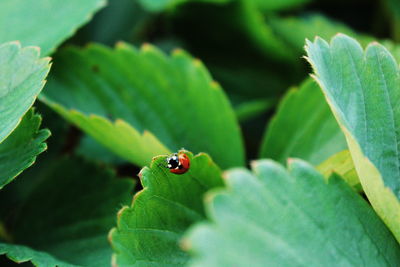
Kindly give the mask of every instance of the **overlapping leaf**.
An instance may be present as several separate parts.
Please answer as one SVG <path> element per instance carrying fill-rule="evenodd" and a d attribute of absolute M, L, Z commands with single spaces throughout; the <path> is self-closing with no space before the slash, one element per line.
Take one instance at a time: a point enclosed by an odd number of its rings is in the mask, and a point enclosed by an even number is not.
<path fill-rule="evenodd" d="M 272 109 L 275 103 L 275 99 L 260 99 L 258 100 L 247 101 L 245 102 L 240 104 L 235 108 L 235 112 L 238 119 L 238 120 L 242 122 L 261 114 L 267 111 L 268 110 Z"/>
<path fill-rule="evenodd" d="M 183 51 L 175 51 L 171 57 L 165 55 L 152 46 L 146 45 L 139 51 L 125 44 L 121 44 L 114 50 L 99 46 L 91 46 L 83 50 L 68 48 L 58 55 L 52 77 L 46 89 L 45 95 L 41 99 L 70 121 L 75 124 L 108 148 L 125 159 L 142 166 L 148 164 L 152 156 L 175 151 L 183 147 L 198 152 L 204 151 L 210 153 L 218 164 L 224 168 L 244 164 L 243 146 L 240 133 L 234 113 L 222 90 L 217 83 L 213 82 L 205 67 L 198 60 L 194 60 Z M 116 120 L 115 124 L 110 120 Z"/>
<path fill-rule="evenodd" d="M 266 53 L 263 46 L 261 50 L 258 45 L 254 45 L 252 33 L 257 38 L 262 38 L 263 34 L 258 31 L 257 25 L 252 19 L 259 18 L 252 13 L 248 15 L 245 3 L 234 0 L 230 5 L 207 5 L 193 4 L 183 6 L 173 18 L 173 28 L 178 33 L 178 37 L 186 41 L 186 46 L 195 54 L 204 61 L 212 74 L 228 94 L 233 104 L 244 103 L 248 101 L 278 97 L 289 87 L 304 77 L 304 73 L 299 71 L 298 66 L 291 65 L 289 73 L 287 62 L 280 61 L 271 62 L 271 53 Z M 273 51 L 272 56 L 283 54 L 283 56 L 290 55 L 290 50 L 281 43 L 275 44 L 273 39 L 265 41 L 273 47 L 269 52 Z M 291 60 L 297 59 L 300 63 L 300 55 Z M 207 20 L 204 20 L 204 14 L 207 14 Z M 238 51 L 246 51 L 246 53 L 238 53 Z M 263 18 L 259 17 L 262 23 Z"/>
<path fill-rule="evenodd" d="M 247 29 L 251 40 L 266 54 L 277 59 L 291 62 L 291 68 L 295 68 L 294 64 L 300 63 L 299 58 L 302 54 L 304 44 L 306 38 L 312 38 L 317 35 L 326 38 L 331 38 L 340 31 L 351 36 L 359 38 L 364 43 L 371 42 L 372 38 L 364 35 L 358 34 L 344 24 L 322 15 L 313 13 L 306 15 L 294 17 L 292 16 L 279 16 L 275 14 L 264 15 L 249 2 L 243 1 L 243 24 Z"/>
<path fill-rule="evenodd" d="M 329 43 L 317 37 L 314 42 L 308 41 L 306 48 L 309 60 L 315 70 L 315 77 L 325 94 L 328 102 L 346 136 L 347 142 L 361 183 L 366 194 L 372 205 L 394 234 L 400 241 L 400 167 L 399 141 L 400 137 L 400 111 L 399 107 L 400 91 L 400 73 L 398 64 L 389 52 L 382 46 L 376 43 L 370 44 L 365 50 L 353 39 L 344 35 L 338 35 Z"/>
<path fill-rule="evenodd" d="M 41 122 L 41 117 L 34 114 L 33 109 L 26 114 L 17 128 L 7 139 L 0 144 L 0 189 L 10 182 L 25 169 L 32 165 L 35 160 L 37 155 L 43 152 L 46 148 L 45 140 L 49 137 L 50 133 L 48 130 L 39 130 Z"/>
<path fill-rule="evenodd" d="M 305 81 L 298 89 L 293 89 L 289 91 L 282 101 L 274 118 L 269 123 L 260 154 L 262 158 L 271 158 L 282 163 L 286 162 L 287 158 L 294 157 L 303 159 L 317 165 L 332 155 L 347 148 L 345 139 L 328 105 L 325 101 L 322 93 L 315 82 L 310 79 Z"/>
<path fill-rule="evenodd" d="M 288 170 L 270 160 L 261 160 L 253 163 L 253 172 L 243 169 L 236 169 L 228 172 L 226 176 L 229 189 L 215 191 L 206 197 L 207 214 L 212 223 L 201 223 L 189 231 L 184 245 L 194 254 L 190 266 L 248 266 L 250 262 L 252 266 L 329 266 L 333 264 L 337 266 L 397 266 L 400 260 L 400 248 L 394 237 L 375 213 L 372 208 L 339 177 L 333 175 L 326 184 L 322 175 L 317 172 L 308 164 L 299 160 L 290 160 Z"/>
<path fill-rule="evenodd" d="M 298 6 L 306 4 L 306 3 L 312 1 L 310 0 L 282 0 L 278 1 L 274 0 L 241 0 L 244 1 L 252 1 L 259 8 L 264 11 L 277 11 L 294 8 L 298 7 Z"/>
<path fill-rule="evenodd" d="M 302 55 L 306 37 L 310 39 L 317 35 L 323 38 L 330 38 L 339 32 L 345 33 L 350 36 L 357 37 L 365 44 L 373 40 L 372 38 L 367 36 L 358 34 L 343 23 L 330 19 L 328 17 L 318 14 L 310 14 L 306 16 L 294 17 L 283 17 L 271 16 L 266 18 L 266 23 L 276 32 L 278 37 L 288 45 L 298 55 Z"/>
<path fill-rule="evenodd" d="M 206 154 L 200 154 L 194 157 L 190 152 L 186 152 L 191 162 L 189 171 L 181 175 L 171 173 L 165 165 L 166 156 L 161 156 L 154 159 L 150 168 L 146 167 L 141 171 L 140 176 L 144 189 L 135 196 L 132 206 L 123 208 L 118 215 L 118 226 L 110 234 L 115 254 L 114 262 L 119 266 L 183 266 L 188 260 L 188 255 L 179 248 L 179 241 L 185 230 L 195 222 L 205 219 L 203 204 L 203 194 L 210 189 L 223 185 L 221 172 Z"/>
<path fill-rule="evenodd" d="M 105 5 L 105 0 L 70 0 L 66 1 L 62 0 L 2 0 L 0 3 L 0 28 L 3 29 L 0 33 L 0 43 L 19 40 L 23 46 L 31 45 L 40 46 L 43 55 L 48 55 L 63 41 L 72 35 L 78 27 L 88 21 L 95 11 Z"/>
<path fill-rule="evenodd" d="M 0 196 L 1 203 L 9 203 L 9 206 L 1 208 L 0 218 L 6 222 L 6 229 L 13 243 L 0 244 L 0 254 L 7 254 L 9 258 L 19 262 L 30 261 L 41 266 L 66 266 L 70 265 L 87 266 L 110 266 L 112 250 L 107 239 L 108 232 L 115 223 L 115 213 L 120 207 L 130 202 L 133 185 L 132 181 L 125 179 L 117 179 L 110 170 L 104 170 L 95 165 L 88 164 L 79 159 L 67 159 L 53 158 L 53 160 L 48 157 L 45 161 L 39 163 L 24 173 L 20 179 L 5 188 Z M 22 182 L 25 175 L 31 180 L 28 184 Z"/>
<path fill-rule="evenodd" d="M 288 61 L 292 62 L 296 60 L 296 54 L 290 46 L 282 40 L 276 32 L 266 23 L 263 14 L 256 7 L 252 1 L 240 1 L 240 11 L 239 15 L 242 21 L 241 25 L 244 29 L 248 38 L 257 46 L 258 46 L 260 51 L 266 54 L 266 55 L 275 59 Z"/>
<path fill-rule="evenodd" d="M 62 261 L 55 258 L 51 255 L 45 252 L 37 251 L 25 246 L 17 245 L 2 243 L 0 241 L 0 255 L 5 254 L 8 258 L 17 263 L 21 263 L 29 261 L 33 263 L 35 266 L 46 267 L 52 267 L 56 266 L 61 267 L 75 266 Z"/>
<path fill-rule="evenodd" d="M 145 8 L 150 11 L 155 12 L 159 12 L 169 8 L 172 8 L 180 4 L 182 4 L 188 2 L 201 2 L 217 4 L 222 4 L 227 3 L 233 1 L 231 0 L 139 0 L 139 1 L 143 6 Z"/>
<path fill-rule="evenodd" d="M 323 174 L 325 178 L 329 178 L 333 173 L 340 175 L 352 188 L 358 192 L 362 192 L 362 188 L 352 159 L 349 150 L 345 150 L 340 152 L 333 155 L 323 162 L 317 166 L 317 170 Z"/>
<path fill-rule="evenodd" d="M 44 80 L 49 70 L 49 58 L 39 58 L 39 49 L 32 47 L 21 48 L 20 44 L 16 42 L 11 42 L 0 45 L 0 126 L 0 144 L 15 129 L 20 122 L 23 116 L 33 104 L 37 96 L 40 92 L 44 85 Z"/>
<path fill-rule="evenodd" d="M 92 42 L 105 44 L 112 46 L 119 41 L 136 41 L 139 36 L 139 39 L 147 24 L 146 23 L 152 16 L 140 6 L 139 1 L 125 0 L 111 1 L 113 0 L 107 2 L 107 6 L 98 12 L 90 22 L 82 29 L 80 31 L 79 37 L 81 42 L 87 43 Z"/>
<path fill-rule="evenodd" d="M 91 137 L 85 134 L 80 140 L 79 147 L 76 148 L 75 153 L 80 156 L 90 161 L 104 163 L 108 164 L 117 165 L 127 162 L 122 159 L 99 143 Z"/>

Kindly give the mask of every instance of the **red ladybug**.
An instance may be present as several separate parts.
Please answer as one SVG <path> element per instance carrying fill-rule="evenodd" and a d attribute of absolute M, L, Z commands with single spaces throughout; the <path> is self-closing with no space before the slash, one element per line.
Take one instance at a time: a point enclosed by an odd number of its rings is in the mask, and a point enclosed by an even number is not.
<path fill-rule="evenodd" d="M 167 163 L 167 167 L 171 170 L 169 171 L 175 174 L 182 174 L 186 173 L 189 169 L 190 165 L 190 161 L 187 155 L 186 154 L 181 152 L 182 153 L 176 153 L 172 155 L 166 159 Z"/>

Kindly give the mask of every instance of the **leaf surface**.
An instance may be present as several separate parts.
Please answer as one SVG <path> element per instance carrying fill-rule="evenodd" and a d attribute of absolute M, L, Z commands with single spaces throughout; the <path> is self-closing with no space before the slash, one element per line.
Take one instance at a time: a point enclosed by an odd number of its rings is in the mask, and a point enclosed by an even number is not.
<path fill-rule="evenodd" d="M 29 47 L 21 48 L 20 44 L 16 42 L 11 42 L 0 45 L 0 126 L 0 143 L 2 143 L 20 123 L 21 119 L 33 104 L 44 85 L 45 79 L 50 68 L 49 62 L 49 58 L 40 58 L 38 49 L 34 47 Z"/>
<path fill-rule="evenodd" d="M 62 0 L 2 0 L 0 3 L 0 28 L 3 29 L 0 33 L 0 43 L 19 40 L 23 46 L 31 45 L 40 46 L 42 55 L 48 55 L 60 44 L 69 37 L 73 35 L 77 28 L 89 20 L 93 13 L 105 5 L 106 0 L 70 0 L 66 1 Z"/>
<path fill-rule="evenodd" d="M 201 63 L 180 50 L 174 52 L 171 56 L 167 56 L 152 46 L 146 44 L 140 51 L 126 44 L 120 43 L 115 50 L 95 45 L 83 50 L 72 48 L 65 49 L 57 56 L 53 75 L 41 99 L 59 113 L 115 153 L 131 162 L 141 166 L 147 165 L 153 156 L 164 154 L 184 148 L 199 152 L 209 152 L 214 158 L 223 168 L 244 165 L 244 151 L 240 132 L 235 115 L 223 91 L 217 83 L 213 81 L 205 67 Z"/>
<path fill-rule="evenodd" d="M 25 169 L 32 165 L 39 154 L 46 150 L 47 147 L 45 141 L 50 135 L 49 130 L 39 130 L 41 122 L 41 118 L 39 115 L 35 115 L 33 109 L 26 114 L 17 128 L 4 142 L 0 143 L 0 189 L 9 183 Z"/>
<path fill-rule="evenodd" d="M 277 35 L 284 42 L 294 51 L 296 55 L 302 55 L 306 37 L 310 39 L 316 36 L 329 39 L 339 32 L 341 32 L 351 36 L 359 38 L 365 44 L 373 40 L 371 37 L 354 32 L 350 27 L 338 21 L 329 18 L 320 14 L 311 13 L 311 14 L 300 16 L 289 16 L 285 17 L 271 16 L 266 17 L 266 23 Z"/>
<path fill-rule="evenodd" d="M 288 170 L 271 160 L 261 160 L 253 163 L 253 172 L 240 168 L 226 172 L 227 189 L 215 190 L 206 197 L 207 216 L 212 222 L 198 224 L 188 232 L 184 244 L 192 253 L 193 257 L 190 266 L 247 266 L 250 261 L 253 266 L 329 266 L 333 263 L 337 266 L 397 266 L 400 259 L 400 247 L 393 236 L 369 205 L 340 178 L 336 176 L 331 177 L 328 182 L 310 165 L 300 160 L 290 160 Z"/>
<path fill-rule="evenodd" d="M 32 262 L 35 266 L 46 267 L 51 267 L 55 266 L 64 267 L 75 266 L 59 260 L 55 258 L 49 254 L 44 252 L 34 250 L 28 247 L 19 245 L 10 244 L 2 243 L 0 241 L 0 255 L 4 254 L 11 260 L 17 263 L 23 263 L 28 261 Z"/>
<path fill-rule="evenodd" d="M 315 82 L 308 78 L 299 88 L 290 90 L 282 100 L 274 117 L 269 124 L 262 145 L 260 156 L 263 158 L 271 158 L 282 163 L 286 162 L 287 158 L 294 157 L 303 159 L 315 164 L 319 164 L 334 154 L 347 148 L 345 139 L 328 105 L 325 101 L 322 93 Z"/>
<path fill-rule="evenodd" d="M 237 105 L 235 109 L 235 112 L 237 117 L 240 122 L 243 122 L 259 115 L 273 108 L 274 105 L 276 100 L 271 98 L 267 99 L 258 99 L 254 100 L 246 101 Z"/>
<path fill-rule="evenodd" d="M 340 175 L 352 188 L 358 192 L 362 192 L 362 188 L 352 159 L 349 150 L 344 150 L 333 155 L 323 162 L 317 166 L 317 170 L 323 174 L 325 178 L 329 179 L 333 173 Z"/>
<path fill-rule="evenodd" d="M 40 266 L 45 263 L 49 266 L 55 266 L 55 260 L 60 261 L 56 265 L 64 266 L 60 263 L 82 266 L 110 266 L 112 250 L 107 238 L 108 232 L 115 224 L 115 213 L 120 207 L 130 202 L 133 182 L 127 179 L 117 179 L 112 171 L 108 169 L 104 169 L 76 158 L 56 158 L 46 158 L 24 173 L 21 178 L 5 188 L 0 196 L 1 202 L 8 200 L 9 206 L 1 208 L 1 219 L 6 222 L 6 229 L 12 243 L 0 245 L 1 254 L 6 253 L 12 259 L 18 262 L 30 260 L 37 261 Z M 28 184 L 19 182 L 26 179 L 30 180 Z"/>
<path fill-rule="evenodd" d="M 312 1 L 310 0 L 282 0 L 278 1 L 272 0 L 250 0 L 251 1 L 253 1 L 255 5 L 259 8 L 264 11 L 278 11 L 283 10 L 296 8 L 299 6 L 306 4 L 306 3 Z M 243 1 L 249 1 L 249 0 L 242 0 Z"/>
<path fill-rule="evenodd" d="M 161 156 L 154 159 L 150 167 L 145 167 L 139 175 L 144 189 L 135 196 L 132 206 L 123 208 L 118 215 L 118 225 L 110 234 L 115 254 L 114 261 L 119 266 L 182 266 L 188 261 L 188 255 L 179 248 L 179 241 L 184 232 L 191 224 L 206 219 L 202 199 L 205 192 L 212 188 L 223 186 L 221 171 L 205 153 L 194 156 L 190 152 L 185 152 L 190 160 L 190 170 L 183 175 L 172 174 L 166 167 L 166 156 Z"/>
<path fill-rule="evenodd" d="M 154 12 L 158 12 L 163 11 L 163 10 L 172 8 L 180 4 L 186 3 L 189 2 L 201 2 L 215 4 L 223 4 L 233 1 L 231 0 L 139 0 L 143 7 L 149 11 Z"/>
<path fill-rule="evenodd" d="M 387 49 L 377 43 L 372 43 L 364 50 L 357 41 L 340 33 L 329 43 L 317 37 L 314 42 L 307 41 L 306 49 L 309 61 L 312 65 L 315 72 L 315 78 L 319 83 L 334 114 L 346 136 L 347 141 L 360 181 L 367 196 L 374 208 L 395 235 L 400 241 L 400 202 L 400 156 L 399 152 L 400 128 L 400 111 L 399 107 L 400 91 L 400 74 L 398 64 Z"/>

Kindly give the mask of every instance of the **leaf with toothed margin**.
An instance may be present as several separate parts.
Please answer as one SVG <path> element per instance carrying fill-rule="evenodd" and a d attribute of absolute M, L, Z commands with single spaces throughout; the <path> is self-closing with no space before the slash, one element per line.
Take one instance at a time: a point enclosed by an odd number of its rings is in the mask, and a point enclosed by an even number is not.
<path fill-rule="evenodd" d="M 45 252 L 35 250 L 25 246 L 10 244 L 0 242 L 0 255 L 4 254 L 11 260 L 17 263 L 23 263 L 29 261 L 35 266 L 46 267 L 56 267 L 54 266 L 62 267 L 66 267 L 75 266 L 77 265 L 72 265 L 60 260 Z"/>
<path fill-rule="evenodd" d="M 262 144 L 260 158 L 270 158 L 283 163 L 289 158 L 293 157 L 300 158 L 314 164 L 319 164 L 334 154 L 347 148 L 345 138 L 321 92 L 317 84 L 311 78 L 306 80 L 296 89 L 291 89 L 282 100 L 279 106 L 276 114 L 269 124 Z"/>
<path fill-rule="evenodd" d="M 165 166 L 166 156 L 160 156 L 154 159 L 150 166 L 142 169 L 139 176 L 144 189 L 136 194 L 132 206 L 123 208 L 118 214 L 118 225 L 110 233 L 110 238 L 115 253 L 113 258 L 116 265 L 121 266 L 182 266 L 188 261 L 188 255 L 179 248 L 179 241 L 184 232 L 191 224 L 205 219 L 203 203 L 203 195 L 210 189 L 223 186 L 223 182 L 220 169 L 212 161 L 209 156 L 203 153 L 195 156 L 191 153 L 186 151 L 180 151 L 189 157 L 190 161 L 189 171 L 180 175 L 171 173 Z"/>
<path fill-rule="evenodd" d="M 0 143 L 0 189 L 9 183 L 25 169 L 29 167 L 34 163 L 36 156 L 45 151 L 47 147 L 45 141 L 50 136 L 50 132 L 47 130 L 39 130 L 41 122 L 41 118 L 39 115 L 35 115 L 33 110 L 30 110 L 23 118 L 20 124 L 4 142 Z"/>
<path fill-rule="evenodd" d="M 49 58 L 39 58 L 39 49 L 35 47 L 28 47 L 22 48 L 18 42 L 11 42 L 0 45 L 0 134 L 0 144 L 4 141 L 20 123 L 21 119 L 33 104 L 44 85 L 46 77 L 50 69 Z"/>
<path fill-rule="evenodd" d="M 197 224 L 187 232 L 183 245 L 193 256 L 189 266 L 248 266 L 250 261 L 252 266 L 331 266 L 334 262 L 334 266 L 397 266 L 400 261 L 400 247 L 393 236 L 366 201 L 349 187 L 340 177 L 333 175 L 328 181 L 309 164 L 300 160 L 289 160 L 288 170 L 279 164 L 269 160 L 260 160 L 252 163 L 252 172 L 241 168 L 231 170 L 225 174 L 227 189 L 214 190 L 207 194 L 206 201 L 207 216 L 212 221 Z"/>
<path fill-rule="evenodd" d="M 320 85 L 332 110 L 344 133 L 363 189 L 374 208 L 391 230 L 400 242 L 400 167 L 400 154 L 399 150 L 400 128 L 400 111 L 399 107 L 400 91 L 400 73 L 398 64 L 387 49 L 377 43 L 371 43 L 364 51 L 357 41 L 340 33 L 331 40 L 330 44 L 317 37 L 314 42 L 307 41 L 306 52 L 315 73 L 314 77 Z"/>
<path fill-rule="evenodd" d="M 135 164 L 143 166 L 149 162 L 151 157 L 184 148 L 197 152 L 208 152 L 222 168 L 244 165 L 244 149 L 238 124 L 233 111 L 223 91 L 217 83 L 213 81 L 208 72 L 199 60 L 194 59 L 181 50 L 175 51 L 171 56 L 167 56 L 153 46 L 145 45 L 140 51 L 127 44 L 120 43 L 114 50 L 98 45 L 93 45 L 83 49 L 71 47 L 63 50 L 55 57 L 56 63 L 45 91 L 40 98 L 57 112 L 115 153 Z"/>
<path fill-rule="evenodd" d="M 113 170 L 89 163 L 79 158 L 56 157 L 50 155 L 22 174 L 21 178 L 3 189 L 0 195 L 0 203 L 9 203 L 5 207 L 1 206 L 0 219 L 5 222 L 5 229 L 12 243 L 0 243 L 0 255 L 6 254 L 12 260 L 18 262 L 30 261 L 41 266 L 110 266 L 112 250 L 107 238 L 109 230 L 115 225 L 115 212 L 130 201 L 134 184 L 133 180 L 117 177 Z M 30 180 L 27 187 L 26 180 Z"/>
<path fill-rule="evenodd" d="M 0 0 L 0 28 L 5 30 L 0 31 L 0 43 L 17 40 L 21 42 L 24 46 L 31 45 L 39 46 L 43 55 L 49 55 L 59 45 L 66 39 L 74 34 L 78 27 L 90 20 L 91 16 L 98 10 L 105 6 L 106 0 L 70 0 L 66 1 L 62 0 Z"/>
<path fill-rule="evenodd" d="M 323 162 L 316 167 L 318 171 L 322 173 L 327 180 L 334 172 L 339 175 L 357 192 L 362 192 L 362 188 L 352 159 L 349 150 L 344 150 L 333 155 Z"/>

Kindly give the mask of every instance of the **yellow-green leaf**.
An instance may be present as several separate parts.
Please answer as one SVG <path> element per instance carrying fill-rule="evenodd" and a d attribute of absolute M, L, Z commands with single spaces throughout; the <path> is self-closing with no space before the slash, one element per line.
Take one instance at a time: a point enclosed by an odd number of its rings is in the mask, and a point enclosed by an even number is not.
<path fill-rule="evenodd" d="M 132 206 L 123 208 L 118 214 L 118 226 L 110 232 L 111 241 L 115 252 L 114 261 L 118 266 L 184 266 L 189 258 L 187 254 L 179 248 L 179 242 L 185 230 L 194 223 L 206 219 L 202 200 L 205 192 L 213 188 L 223 186 L 221 171 L 206 154 L 193 155 L 186 151 L 180 151 L 189 157 L 190 161 L 189 171 L 180 175 L 171 173 L 166 166 L 166 156 L 160 156 L 154 159 L 150 166 L 143 168 L 139 176 L 144 189 L 136 194 Z"/>
<path fill-rule="evenodd" d="M 400 111 L 399 107 L 400 93 L 400 75 L 398 63 L 386 48 L 377 43 L 372 43 L 364 50 L 357 41 L 340 33 L 328 43 L 322 39 L 316 38 L 313 42 L 307 41 L 306 51 L 315 73 L 314 78 L 318 81 L 335 116 L 345 134 L 350 151 L 363 189 L 374 208 L 391 230 L 400 242 L 400 154 L 399 150 L 400 128 Z"/>
<path fill-rule="evenodd" d="M 127 160 L 140 166 L 148 164 L 153 156 L 164 154 L 184 148 L 196 152 L 208 152 L 222 168 L 244 165 L 244 151 L 242 138 L 234 112 L 220 86 L 213 81 L 207 70 L 199 60 L 194 59 L 185 52 L 177 50 L 169 57 L 153 46 L 146 45 L 140 50 L 121 42 L 114 50 L 98 45 L 94 45 L 81 49 L 71 47 L 63 50 L 55 58 L 55 64 L 51 78 L 41 99 L 60 114 L 112 151 Z"/>

